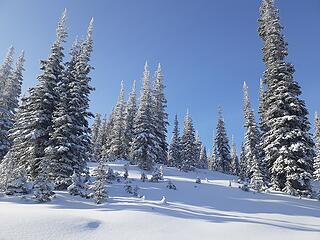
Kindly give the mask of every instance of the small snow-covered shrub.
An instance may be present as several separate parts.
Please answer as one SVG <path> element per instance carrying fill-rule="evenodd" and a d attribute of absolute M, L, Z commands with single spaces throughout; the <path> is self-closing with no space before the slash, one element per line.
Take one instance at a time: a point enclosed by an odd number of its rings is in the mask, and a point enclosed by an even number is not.
<path fill-rule="evenodd" d="M 118 179 L 120 175 L 118 172 L 114 172 L 112 168 L 109 167 L 107 170 L 106 174 L 106 178 L 108 181 L 109 182 L 113 181 Z"/>
<path fill-rule="evenodd" d="M 125 187 L 124 187 L 126 192 L 130 194 L 133 194 L 134 193 L 133 190 L 132 186 L 127 184 L 126 183 Z"/>
<path fill-rule="evenodd" d="M 162 205 L 166 205 L 167 203 L 166 197 L 164 196 L 163 196 L 159 203 Z"/>
<path fill-rule="evenodd" d="M 195 183 L 200 184 L 201 184 L 201 179 L 198 177 L 195 182 Z"/>
<path fill-rule="evenodd" d="M 125 171 L 123 176 L 126 181 L 129 175 L 127 166 L 125 165 L 124 169 Z"/>
<path fill-rule="evenodd" d="M 72 179 L 70 178 L 64 178 L 58 177 L 54 180 L 55 190 L 66 190 L 72 183 Z"/>
<path fill-rule="evenodd" d="M 158 181 L 163 179 L 163 173 L 161 173 L 161 172 L 157 167 L 153 172 L 151 179 L 150 177 L 150 182 L 160 182 Z"/>
<path fill-rule="evenodd" d="M 72 183 L 67 189 L 70 195 L 79 195 L 82 197 L 87 198 L 89 197 L 87 191 L 88 191 L 88 187 L 86 183 L 84 181 L 81 176 L 79 176 L 74 172 L 72 176 L 71 177 Z"/>
<path fill-rule="evenodd" d="M 138 192 L 139 188 L 136 184 L 133 190 L 133 196 L 138 197 Z"/>
<path fill-rule="evenodd" d="M 160 180 L 163 180 L 164 178 L 164 172 L 162 164 L 159 169 Z"/>
<path fill-rule="evenodd" d="M 140 179 L 144 182 L 148 180 L 147 176 L 143 171 L 141 174 L 141 178 Z"/>
<path fill-rule="evenodd" d="M 169 180 L 167 186 L 165 186 L 169 189 L 177 190 L 175 189 L 177 189 L 175 185 L 173 184 L 171 180 Z"/>
<path fill-rule="evenodd" d="M 249 189 L 248 184 L 244 183 L 246 184 L 244 184 L 241 186 L 239 186 L 240 189 L 246 192 L 249 192 Z"/>
<path fill-rule="evenodd" d="M 16 195 L 14 194 L 21 195 L 30 193 L 33 187 L 32 183 L 27 182 L 26 178 L 24 174 L 21 174 L 21 175 L 15 178 L 8 182 L 6 191 L 4 192 L 8 195 Z"/>
<path fill-rule="evenodd" d="M 54 184 L 43 176 L 39 175 L 41 176 L 38 176 L 34 184 L 33 189 L 33 197 L 36 201 L 41 202 L 46 202 L 51 200 L 54 196 L 54 191 L 53 193 L 54 188 Z"/>

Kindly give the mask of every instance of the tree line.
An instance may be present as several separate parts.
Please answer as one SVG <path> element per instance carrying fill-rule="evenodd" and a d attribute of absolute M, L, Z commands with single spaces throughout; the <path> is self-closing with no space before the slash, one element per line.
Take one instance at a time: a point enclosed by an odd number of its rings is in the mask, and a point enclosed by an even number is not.
<path fill-rule="evenodd" d="M 285 60 L 289 50 L 284 39 L 278 11 L 273 0 L 262 0 L 260 13 L 258 33 L 263 43 L 263 60 L 265 68 L 260 84 L 259 113 L 259 123 L 255 118 L 251 105 L 247 85 L 243 85 L 243 109 L 245 134 L 239 158 L 233 138 L 230 145 L 221 108 L 219 112 L 211 154 L 207 154 L 207 151 L 195 129 L 189 112 L 185 115 L 182 134 L 180 134 L 177 114 L 175 118 L 171 142 L 167 142 L 168 115 L 166 111 L 167 101 L 164 92 L 165 86 L 161 66 L 158 65 L 153 78 L 151 78 L 148 63 L 144 67 L 141 90 L 138 104 L 135 81 L 126 102 L 124 88 L 122 81 L 119 96 L 110 116 L 103 118 L 98 113 L 91 129 L 87 120 L 94 115 L 89 110 L 89 95 L 94 90 L 90 85 L 90 73 L 92 69 L 90 59 L 93 48 L 93 20 L 90 22 L 85 39 L 75 40 L 69 52 L 69 58 L 66 62 L 63 47 L 68 34 L 65 29 L 66 11 L 62 15 L 56 31 L 56 39 L 52 45 L 48 58 L 41 61 L 41 73 L 38 77 L 37 85 L 29 89 L 19 102 L 25 60 L 23 51 L 19 57 L 15 67 L 13 67 L 14 48 L 10 48 L 0 69 L 0 189 L 9 194 L 21 194 L 33 192 L 36 199 L 43 202 L 51 198 L 54 189 L 69 189 L 74 192 L 81 184 L 79 179 L 86 181 L 90 178 L 87 163 L 92 160 L 98 161 L 94 188 L 98 200 L 105 195 L 106 162 L 124 158 L 132 164 L 136 164 L 144 171 L 150 171 L 158 164 L 176 167 L 184 171 L 192 171 L 198 168 L 206 168 L 224 173 L 237 175 L 244 181 L 248 181 L 254 189 L 260 190 L 268 187 L 294 195 L 312 195 L 311 179 L 320 180 L 320 122 L 317 114 L 315 119 L 316 133 L 314 139 L 310 131 L 310 123 L 308 119 L 308 111 L 303 100 L 300 99 L 301 91 L 300 87 L 293 77 L 295 67 Z"/>

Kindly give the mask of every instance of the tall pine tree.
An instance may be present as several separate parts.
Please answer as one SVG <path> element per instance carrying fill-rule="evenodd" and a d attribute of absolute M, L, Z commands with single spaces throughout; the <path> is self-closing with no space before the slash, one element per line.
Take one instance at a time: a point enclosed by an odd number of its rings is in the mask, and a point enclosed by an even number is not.
<path fill-rule="evenodd" d="M 229 142 L 226 131 L 225 124 L 222 114 L 222 110 L 220 109 L 218 113 L 218 119 L 217 123 L 215 140 L 216 150 L 216 170 L 220 171 L 224 173 L 232 173 L 231 162 L 230 147 Z"/>
<path fill-rule="evenodd" d="M 314 168 L 314 179 L 318 181 L 320 181 L 320 122 L 319 117 L 317 113 L 315 113 L 315 134 L 316 152 L 316 157 L 315 157 L 313 166 Z"/>
<path fill-rule="evenodd" d="M 265 103 L 268 108 L 264 111 L 263 135 L 265 154 L 266 159 L 269 165 L 272 185 L 273 188 L 279 190 L 295 195 L 306 195 L 310 194 L 311 190 L 310 180 L 312 176 L 312 161 L 314 154 L 313 148 L 314 144 L 311 135 L 309 134 L 310 126 L 308 119 L 308 112 L 304 102 L 298 97 L 301 93 L 300 87 L 297 82 L 293 79 L 294 69 L 293 65 L 285 61 L 285 58 L 288 54 L 288 49 L 282 31 L 282 27 L 280 23 L 279 12 L 274 3 L 274 0 L 263 0 L 260 9 L 259 30 L 259 34 L 263 42 L 263 59 L 266 68 L 263 78 L 266 84 L 265 98 Z"/>
<path fill-rule="evenodd" d="M 167 101 L 164 94 L 164 89 L 165 87 L 163 81 L 163 76 L 160 63 L 159 62 L 157 69 L 155 73 L 155 79 L 154 88 L 152 92 L 153 94 L 153 102 L 155 125 L 155 131 L 157 142 L 160 147 L 157 153 L 156 163 L 167 164 L 167 155 L 168 145 L 166 140 L 168 120 L 168 115 L 165 110 L 167 106 Z"/>
<path fill-rule="evenodd" d="M 239 160 L 237 154 L 236 146 L 233 134 L 232 136 L 232 140 L 231 143 L 232 141 L 231 148 L 231 162 L 232 174 L 233 174 L 238 176 L 240 172 L 239 164 Z"/>
<path fill-rule="evenodd" d="M 125 114 L 124 131 L 124 148 L 125 152 L 124 155 L 125 159 L 129 159 L 130 155 L 131 144 L 132 144 L 134 133 L 134 120 L 137 112 L 136 93 L 136 82 L 134 79 L 133 83 L 131 92 L 130 92 L 128 100 L 126 106 Z"/>
<path fill-rule="evenodd" d="M 124 89 L 123 80 L 121 83 L 120 92 L 117 103 L 114 109 L 113 114 L 113 125 L 110 134 L 110 144 L 107 155 L 108 155 L 108 160 L 113 160 L 122 159 L 125 157 L 126 153 L 125 145 L 124 140 L 125 117 L 125 110 Z"/>
<path fill-rule="evenodd" d="M 131 147 L 131 158 L 133 162 L 137 163 L 140 168 L 144 170 L 152 170 L 160 147 L 158 143 L 155 131 L 155 122 L 154 115 L 152 112 L 152 98 L 150 86 L 150 74 L 147 62 L 144 67 L 143 77 L 143 81 L 140 98 L 140 104 L 135 118 L 134 129 L 134 135 Z"/>
<path fill-rule="evenodd" d="M 174 127 L 173 129 L 171 142 L 169 147 L 168 158 L 168 166 L 172 167 L 176 167 L 180 168 L 181 166 L 181 147 L 180 142 L 181 142 L 179 130 L 179 126 L 178 117 L 176 113 L 174 121 Z"/>
<path fill-rule="evenodd" d="M 5 70 L 3 69 L 9 68 L 7 73 L 10 74 L 6 79 L 5 85 L 4 85 L 0 95 L 0 156 L 0 163 L 6 153 L 8 152 L 12 142 L 9 138 L 9 130 L 13 127 L 15 114 L 18 107 L 19 99 L 21 92 L 21 87 L 23 78 L 22 74 L 24 70 L 23 66 L 25 61 L 24 56 L 23 50 L 17 61 L 15 70 L 10 70 L 11 66 L 10 67 L 12 49 L 10 47 L 10 50 L 5 62 L 5 63 L 0 71 Z"/>
<path fill-rule="evenodd" d="M 62 44 L 64 43 L 67 35 L 65 28 L 66 11 L 64 11 L 57 28 L 56 35 L 56 39 L 51 49 L 48 59 L 41 61 L 41 67 L 42 73 L 38 78 L 39 82 L 37 86 L 30 89 L 28 95 L 22 99 L 22 103 L 18 110 L 14 125 L 10 137 L 13 142 L 12 146 L 5 158 L 0 167 L 1 174 L 0 181 L 1 186 L 4 190 L 7 187 L 8 183 L 13 181 L 23 173 L 27 174 L 29 180 L 48 179 L 48 161 L 45 157 L 45 148 L 50 145 L 49 134 L 52 130 L 52 122 L 53 112 L 57 103 L 58 99 L 56 91 L 57 84 L 61 81 L 64 68 L 62 62 L 64 57 Z M 40 196 L 42 191 L 47 187 L 41 186 L 36 196 Z M 51 184 L 44 180 L 44 182 L 48 183 L 47 188 Z"/>
<path fill-rule="evenodd" d="M 244 123 L 245 132 L 244 143 L 244 148 L 245 158 L 247 162 L 247 167 L 246 172 L 247 170 L 246 176 L 252 177 L 254 171 L 257 176 L 257 174 L 263 176 L 265 172 L 264 169 L 264 163 L 262 158 L 261 139 L 260 132 L 255 120 L 254 113 L 251 107 L 248 91 L 248 87 L 244 81 L 243 89 L 244 97 L 243 101 Z"/>
<path fill-rule="evenodd" d="M 189 114 L 188 110 L 184 120 L 184 125 L 183 134 L 181 140 L 181 157 L 182 161 L 181 166 L 181 170 L 186 171 L 193 171 L 197 165 L 197 161 L 195 161 L 199 158 L 196 156 L 198 152 L 198 150 L 196 144 L 195 131 L 192 120 Z"/>

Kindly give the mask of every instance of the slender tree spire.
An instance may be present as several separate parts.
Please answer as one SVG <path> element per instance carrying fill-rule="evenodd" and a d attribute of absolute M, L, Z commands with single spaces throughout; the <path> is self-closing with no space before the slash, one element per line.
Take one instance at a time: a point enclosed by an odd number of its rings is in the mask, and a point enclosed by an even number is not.
<path fill-rule="evenodd" d="M 236 145 L 233 134 L 232 136 L 231 145 L 231 163 L 232 173 L 235 175 L 239 175 L 239 160 L 237 154 Z"/>
<path fill-rule="evenodd" d="M 134 129 L 134 135 L 132 144 L 131 149 L 131 157 L 132 161 L 138 163 L 139 167 L 144 170 L 152 170 L 154 165 L 159 148 L 158 142 L 156 139 L 155 129 L 154 122 L 155 122 L 154 115 L 152 112 L 152 99 L 150 87 L 150 74 L 147 62 L 144 67 L 143 78 L 143 82 L 140 97 L 140 103 L 137 114 L 135 118 Z"/>
<path fill-rule="evenodd" d="M 319 117 L 317 112 L 316 111 L 314 120 L 315 122 L 315 133 L 316 151 L 316 157 L 315 157 L 313 166 L 314 168 L 314 176 L 315 180 L 316 180 L 320 181 L 320 122 Z"/>
<path fill-rule="evenodd" d="M 0 96 L 0 149 L 0 162 L 8 151 L 13 141 L 9 139 L 9 130 L 13 127 L 15 114 L 18 107 L 19 98 L 21 93 L 21 87 L 23 78 L 22 74 L 24 70 L 23 66 L 25 61 L 24 56 L 23 50 L 17 61 L 16 67 L 13 71 L 11 65 L 13 49 L 11 47 L 8 54 L 6 58 L 5 63 L 0 70 L 0 73 L 3 69 L 2 76 L 5 76 L 5 72 L 10 75 L 5 78 L 5 82 L 4 89 L 2 89 Z"/>
<path fill-rule="evenodd" d="M 197 149 L 195 142 L 195 131 L 192 120 L 190 116 L 188 109 L 184 120 L 184 125 L 183 134 L 181 140 L 181 149 L 182 147 L 181 153 L 181 157 L 182 161 L 181 168 L 184 171 L 193 171 L 197 165 L 197 161 L 198 157 L 196 156 L 198 152 Z"/>
<path fill-rule="evenodd" d="M 219 108 L 218 115 L 218 119 L 217 123 L 215 140 L 216 148 L 216 150 L 217 170 L 226 173 L 230 173 L 232 172 L 231 165 L 231 159 L 229 142 L 226 131 L 225 124 L 222 114 L 222 108 Z"/>
<path fill-rule="evenodd" d="M 129 97 L 126 106 L 125 112 L 124 129 L 124 139 L 125 159 L 129 159 L 130 157 L 130 153 L 131 145 L 133 140 L 134 132 L 134 119 L 136 115 L 137 111 L 136 88 L 136 81 L 134 80 L 132 85 L 132 89 L 129 95 Z"/>
<path fill-rule="evenodd" d="M 261 158 L 262 154 L 261 145 L 261 139 L 259 129 L 256 123 L 253 111 L 251 105 L 248 92 L 248 88 L 245 81 L 243 87 L 244 100 L 243 98 L 244 125 L 245 131 L 244 146 L 245 158 L 247 162 L 246 167 L 247 165 L 246 174 L 248 177 L 252 177 L 253 171 L 260 171 L 260 173 L 255 173 L 263 176 L 263 161 Z M 252 168 L 258 165 L 258 169 L 254 169 Z"/>
<path fill-rule="evenodd" d="M 178 117 L 176 113 L 174 121 L 174 130 L 173 128 L 171 143 L 169 147 L 168 160 L 168 166 L 172 167 L 176 167 L 180 168 L 182 159 L 181 158 L 181 141 L 179 129 L 179 126 Z"/>
<path fill-rule="evenodd" d="M 124 158 L 126 153 L 124 140 L 125 136 L 124 137 L 125 119 L 125 111 L 124 88 L 124 84 L 121 80 L 120 91 L 117 103 L 114 109 L 114 113 L 113 118 L 114 123 L 110 135 L 111 133 L 111 138 L 110 147 L 108 153 L 108 159 L 111 160 L 122 159 Z"/>
<path fill-rule="evenodd" d="M 155 77 L 154 88 L 152 92 L 153 96 L 153 109 L 155 121 L 155 130 L 156 138 L 160 147 L 157 154 L 157 158 L 156 163 L 167 164 L 167 153 L 168 145 L 166 139 L 167 135 L 168 115 L 166 112 L 167 102 L 164 92 L 165 87 L 164 84 L 163 76 L 160 63 L 159 62 L 157 69 L 155 73 Z"/>

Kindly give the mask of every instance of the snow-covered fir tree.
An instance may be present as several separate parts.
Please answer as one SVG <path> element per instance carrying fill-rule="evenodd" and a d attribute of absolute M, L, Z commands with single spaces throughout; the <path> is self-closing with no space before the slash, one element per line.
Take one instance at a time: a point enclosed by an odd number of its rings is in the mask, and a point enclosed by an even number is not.
<path fill-rule="evenodd" d="M 51 200 L 55 193 L 53 192 L 54 188 L 54 184 L 49 178 L 49 162 L 47 158 L 43 158 L 40 163 L 38 175 L 35 178 L 33 188 L 33 196 L 36 201 L 41 202 L 47 202 Z"/>
<path fill-rule="evenodd" d="M 183 134 L 181 138 L 181 160 L 182 158 L 181 166 L 181 170 L 186 171 L 193 171 L 195 168 L 197 164 L 196 159 L 198 159 L 197 155 L 198 151 L 196 144 L 195 131 L 192 120 L 190 116 L 189 112 L 188 110 L 184 120 L 184 125 Z"/>
<path fill-rule="evenodd" d="M 101 130 L 102 126 L 102 122 L 101 115 L 100 113 L 96 113 L 94 118 L 94 122 L 92 126 L 91 134 L 91 138 L 93 146 L 93 160 L 96 161 L 99 159 L 99 150 L 101 146 L 100 147 L 99 138 L 99 134 Z"/>
<path fill-rule="evenodd" d="M 246 172 L 247 170 L 246 176 L 251 177 L 254 171 L 259 171 L 255 168 L 259 168 L 261 176 L 266 171 L 263 171 L 265 165 L 262 158 L 261 139 L 260 132 L 255 120 L 254 113 L 251 107 L 248 91 L 248 87 L 244 81 L 243 89 L 244 97 L 243 101 L 244 123 L 245 132 L 244 143 L 244 148 L 245 158 L 247 162 L 247 167 Z"/>
<path fill-rule="evenodd" d="M 196 167 L 198 168 L 202 168 L 200 163 L 200 156 L 202 145 L 202 144 L 199 133 L 196 129 L 195 134 L 195 142 L 196 150 L 195 157 Z"/>
<path fill-rule="evenodd" d="M 249 165 L 248 167 L 246 159 L 245 155 L 245 152 L 244 145 L 242 142 L 241 148 L 239 164 L 239 176 L 241 180 L 245 180 L 248 179 Z"/>
<path fill-rule="evenodd" d="M 96 170 L 96 178 L 94 183 L 93 192 L 94 190 L 93 196 L 94 201 L 95 199 L 96 204 L 100 204 L 104 202 L 107 198 L 108 197 L 107 188 L 107 179 L 106 166 L 105 159 L 100 159 L 102 160 L 99 160 L 98 166 Z"/>
<path fill-rule="evenodd" d="M 210 158 L 210 170 L 217 171 L 218 171 L 218 167 L 217 154 L 217 145 L 215 139 L 215 134 L 213 131 L 213 141 L 212 152 Z"/>
<path fill-rule="evenodd" d="M 91 77 L 89 76 L 90 72 L 93 68 L 90 64 L 91 55 L 93 50 L 93 17 L 89 24 L 87 31 L 86 39 L 81 43 L 80 48 L 80 54 L 75 66 L 75 73 L 73 77 L 77 81 L 73 82 L 78 86 L 74 86 L 75 90 L 72 96 L 75 103 L 74 107 L 75 111 L 75 124 L 77 131 L 76 135 L 78 140 L 77 141 L 78 147 L 76 150 L 75 155 L 77 156 L 75 166 L 73 169 L 78 174 L 88 173 L 87 165 L 87 161 L 92 158 L 93 151 L 92 147 L 91 136 L 91 131 L 89 126 L 88 119 L 95 116 L 89 111 L 89 97 L 90 93 L 95 89 L 90 86 Z"/>
<path fill-rule="evenodd" d="M 3 62 L 0 66 L 0 95 L 1 97 L 4 93 L 4 90 L 6 85 L 9 81 L 9 77 L 10 77 L 13 70 L 13 62 L 14 48 L 12 45 L 8 50 L 8 52 L 7 52 Z"/>
<path fill-rule="evenodd" d="M 0 162 L 8 151 L 10 147 L 10 141 L 8 138 L 8 132 L 11 127 L 11 114 L 9 108 L 8 110 L 7 101 L 7 97 L 9 93 L 7 92 L 8 90 L 6 86 L 9 84 L 11 75 L 13 70 L 12 66 L 13 62 L 14 47 L 10 47 L 7 53 L 3 63 L 0 67 Z"/>
<path fill-rule="evenodd" d="M 229 142 L 226 131 L 225 124 L 222 114 L 222 109 L 219 109 L 218 116 L 215 139 L 216 151 L 216 170 L 220 171 L 224 173 L 230 173 L 232 172 L 231 163 L 231 159 Z"/>
<path fill-rule="evenodd" d="M 124 143 L 124 139 L 125 117 L 125 111 L 124 88 L 123 81 L 121 81 L 120 93 L 118 99 L 118 100 L 113 112 L 113 124 L 112 128 L 110 132 L 110 137 L 109 148 L 107 153 L 108 157 L 108 161 L 109 160 L 123 159 L 125 157 L 126 153 L 126 148 L 125 150 L 126 145 Z"/>
<path fill-rule="evenodd" d="M 314 121 L 315 129 L 315 134 L 316 152 L 316 157 L 315 157 L 313 166 L 314 168 L 314 179 L 318 181 L 320 181 L 320 122 L 319 117 L 316 111 L 315 116 L 315 123 Z"/>
<path fill-rule="evenodd" d="M 114 107 L 109 115 L 107 119 L 106 117 L 99 135 L 100 140 L 102 144 L 101 151 L 101 158 L 108 159 L 108 154 L 111 144 L 111 133 L 114 123 Z"/>
<path fill-rule="evenodd" d="M 45 150 L 45 157 L 49 159 L 50 165 L 49 176 L 55 183 L 57 188 L 66 189 L 71 183 L 71 177 L 74 172 L 79 175 L 88 173 L 86 163 L 90 158 L 91 148 L 90 135 L 87 119 L 91 114 L 87 112 L 88 104 L 88 95 L 92 89 L 88 85 L 90 79 L 87 75 L 90 71 L 90 67 L 88 63 L 92 47 L 92 27 L 93 22 L 91 21 L 89 26 L 86 40 L 80 43 L 76 41 L 71 51 L 71 60 L 66 64 L 67 66 L 63 76 L 56 88 L 59 99 L 53 112 L 53 121 L 52 131 L 50 134 L 50 145 Z"/>
<path fill-rule="evenodd" d="M 29 90 L 29 94 L 22 100 L 22 104 L 18 111 L 10 137 L 13 142 L 12 146 L 1 165 L 1 170 L 8 173 L 4 178 L 7 179 L 13 177 L 10 171 L 13 169 L 25 168 L 27 172 L 28 178 L 35 181 L 41 171 L 43 178 L 47 177 L 41 170 L 41 166 L 46 166 L 40 163 L 45 160 L 45 148 L 50 145 L 49 138 L 49 134 L 52 130 L 52 115 L 58 100 L 56 89 L 57 84 L 61 81 L 63 70 L 63 49 L 62 45 L 65 41 L 66 36 L 65 25 L 66 12 L 65 10 L 58 25 L 56 39 L 51 49 L 48 59 L 41 61 L 41 67 L 42 73 L 38 78 L 39 82 L 37 86 Z"/>
<path fill-rule="evenodd" d="M 198 167 L 202 169 L 207 169 L 208 167 L 208 161 L 206 148 L 202 143 L 199 157 L 199 162 Z"/>
<path fill-rule="evenodd" d="M 231 151 L 231 162 L 232 174 L 236 175 L 238 176 L 240 172 L 239 164 L 239 160 L 237 154 L 236 146 L 233 134 L 232 136 Z"/>
<path fill-rule="evenodd" d="M 124 133 L 124 141 L 123 139 L 125 153 L 124 154 L 125 159 L 129 159 L 130 155 L 131 144 L 132 144 L 134 133 L 134 120 L 137 112 L 136 93 L 136 82 L 134 79 L 133 83 L 131 92 L 130 92 L 128 100 L 126 106 L 125 114 Z"/>
<path fill-rule="evenodd" d="M 97 161 L 102 158 L 103 158 L 103 147 L 105 144 L 107 137 L 107 132 L 106 132 L 108 124 L 108 120 L 109 120 L 106 115 L 105 115 L 103 119 L 101 121 L 101 125 L 98 132 L 96 141 L 93 147 L 93 152 L 96 157 L 96 159 Z"/>
<path fill-rule="evenodd" d="M 158 143 L 155 131 L 155 122 L 154 115 L 152 112 L 152 99 L 150 87 L 150 74 L 147 62 L 144 67 L 143 81 L 140 98 L 140 104 L 135 118 L 134 127 L 134 135 L 131 147 L 131 157 L 132 161 L 137 163 L 141 169 L 146 170 L 152 170 L 160 147 Z"/>
<path fill-rule="evenodd" d="M 268 108 L 264 115 L 265 121 L 263 128 L 264 132 L 263 135 L 265 156 L 268 163 L 271 177 L 271 183 L 273 188 L 279 190 L 295 195 L 308 195 L 311 191 L 310 181 L 312 176 L 312 160 L 314 156 L 314 144 L 311 136 L 309 132 L 310 128 L 310 124 L 308 120 L 308 113 L 304 101 L 299 98 L 301 92 L 300 87 L 297 82 L 293 79 L 294 69 L 293 65 L 285 61 L 285 58 L 288 54 L 288 49 L 282 31 L 282 27 L 280 23 L 279 12 L 275 5 L 274 0 L 263 0 L 260 9 L 259 30 L 259 34 L 263 42 L 263 59 L 266 68 L 263 78 L 266 84 L 265 99 L 265 103 Z"/>
<path fill-rule="evenodd" d="M 167 155 L 168 145 L 166 140 L 168 120 L 168 114 L 166 113 L 167 101 L 164 94 L 164 89 L 165 87 L 163 81 L 163 76 L 160 63 L 159 62 L 157 69 L 155 73 L 155 78 L 154 87 L 152 92 L 153 110 L 154 117 L 155 123 L 155 129 L 156 139 L 157 143 L 160 147 L 156 157 L 156 162 L 162 164 L 167 164 Z"/>
<path fill-rule="evenodd" d="M 11 54 L 13 50 L 10 48 L 8 55 L 6 58 L 5 63 L 1 68 L 0 71 L 4 71 L 1 75 L 6 75 L 3 73 L 6 72 L 10 75 L 5 79 L 6 81 L 1 91 L 0 98 L 0 158 L 0 162 L 8 151 L 12 143 L 9 137 L 9 130 L 13 127 L 14 119 L 15 114 L 18 107 L 19 98 L 21 93 L 21 87 L 23 78 L 22 74 L 24 70 L 23 66 L 25 61 L 24 56 L 23 50 L 17 61 L 15 69 L 10 69 L 10 67 L 5 65 L 10 65 L 12 57 Z M 9 67 L 6 71 L 4 70 Z"/>
<path fill-rule="evenodd" d="M 179 125 L 177 113 L 175 116 L 174 123 L 174 127 L 173 129 L 171 142 L 169 146 L 168 157 L 168 166 L 172 167 L 176 167 L 180 168 L 182 159 L 181 158 L 181 147 L 180 142 L 181 142 L 179 129 Z"/>

